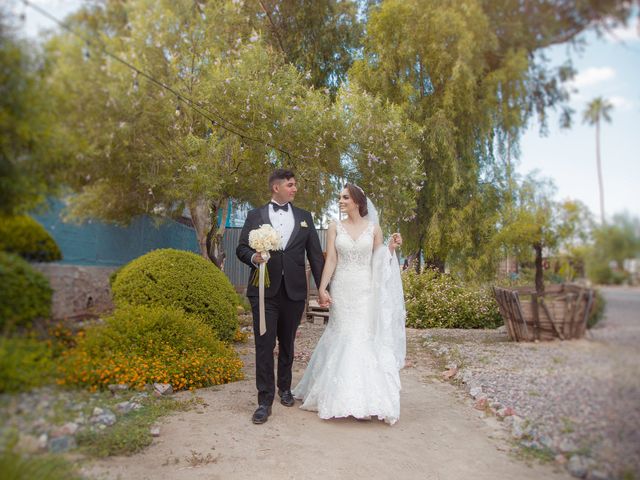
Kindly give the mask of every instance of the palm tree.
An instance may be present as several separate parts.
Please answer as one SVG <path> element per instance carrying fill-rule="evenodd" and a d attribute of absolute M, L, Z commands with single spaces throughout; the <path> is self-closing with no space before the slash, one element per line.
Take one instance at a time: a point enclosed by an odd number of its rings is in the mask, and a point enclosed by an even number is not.
<path fill-rule="evenodd" d="M 600 198 L 600 207 L 601 223 L 603 226 L 605 222 L 603 180 L 601 164 L 600 149 L 600 129 L 601 119 L 611 123 L 610 113 L 614 106 L 608 100 L 601 97 L 596 97 L 588 104 L 586 109 L 583 113 L 583 123 L 587 123 L 596 127 L 596 156 Z"/>

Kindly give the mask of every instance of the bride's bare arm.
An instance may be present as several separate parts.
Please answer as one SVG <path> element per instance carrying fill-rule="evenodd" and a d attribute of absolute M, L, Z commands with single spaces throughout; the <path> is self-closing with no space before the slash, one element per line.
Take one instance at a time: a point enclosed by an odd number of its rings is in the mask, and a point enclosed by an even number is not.
<path fill-rule="evenodd" d="M 389 241 L 388 247 L 391 254 L 393 254 L 396 248 L 402 245 L 402 239 L 400 233 L 393 233 Z M 373 250 L 375 251 L 379 246 L 383 244 L 383 235 L 380 226 L 376 224 L 374 231 L 374 239 Z"/>
<path fill-rule="evenodd" d="M 326 257 L 319 287 L 318 287 L 320 295 L 326 294 L 328 297 L 327 290 L 327 286 L 328 286 L 336 267 L 337 261 L 337 253 L 335 248 L 336 228 L 335 222 L 332 222 L 329 226 L 327 233 L 326 252 Z"/>

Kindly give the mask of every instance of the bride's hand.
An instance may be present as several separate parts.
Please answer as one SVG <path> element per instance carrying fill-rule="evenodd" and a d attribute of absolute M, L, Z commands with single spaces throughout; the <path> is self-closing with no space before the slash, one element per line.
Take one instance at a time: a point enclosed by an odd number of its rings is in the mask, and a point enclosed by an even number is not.
<path fill-rule="evenodd" d="M 401 234 L 396 232 L 392 234 L 391 239 L 389 243 L 389 249 L 393 252 L 396 248 L 401 246 L 402 244 L 402 239 Z"/>
<path fill-rule="evenodd" d="M 326 290 L 323 290 L 319 291 L 319 305 L 324 308 L 330 306 L 332 300 L 329 294 Z"/>

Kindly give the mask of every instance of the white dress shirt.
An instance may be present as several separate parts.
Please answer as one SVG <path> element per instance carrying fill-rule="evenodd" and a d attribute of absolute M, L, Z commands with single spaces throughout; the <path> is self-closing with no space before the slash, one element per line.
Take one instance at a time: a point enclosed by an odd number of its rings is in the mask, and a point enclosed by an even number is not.
<path fill-rule="evenodd" d="M 290 238 L 293 231 L 295 221 L 291 204 L 288 205 L 288 210 L 286 211 L 280 209 L 276 212 L 271 202 L 277 203 L 272 200 L 269 204 L 269 218 L 271 223 L 274 228 L 280 235 L 282 243 L 281 244 L 281 249 L 285 248 Z"/>
<path fill-rule="evenodd" d="M 269 219 L 273 227 L 279 234 L 281 238 L 281 249 L 284 250 L 290 238 L 294 228 L 295 220 L 291 204 L 288 205 L 288 212 L 280 209 L 276 212 L 271 202 L 278 203 L 272 200 L 271 201 L 268 206 L 269 212 Z M 254 261 L 255 254 L 250 258 L 254 266 L 259 267 Z"/>

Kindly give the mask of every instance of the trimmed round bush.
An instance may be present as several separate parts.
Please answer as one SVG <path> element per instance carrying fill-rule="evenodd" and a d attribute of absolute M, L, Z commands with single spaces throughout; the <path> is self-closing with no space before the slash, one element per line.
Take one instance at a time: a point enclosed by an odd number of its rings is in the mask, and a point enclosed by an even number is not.
<path fill-rule="evenodd" d="M 20 216 L 4 216 L 0 217 L 0 250 L 16 254 L 31 262 L 50 262 L 62 259 L 61 251 L 53 238 L 41 224 L 29 216 L 24 215 Z"/>
<path fill-rule="evenodd" d="M 196 314 L 211 326 L 221 340 L 231 342 L 238 327 L 237 308 L 237 295 L 234 288 L 223 272 L 210 262 L 192 252 L 169 249 L 159 249 L 146 254 L 132 261 L 119 270 L 112 284 L 112 291 L 116 305 L 152 305 L 174 307 L 179 307 L 187 313 Z"/>
<path fill-rule="evenodd" d="M 33 319 L 50 317 L 52 292 L 48 279 L 44 275 L 33 268 L 28 262 L 16 255 L 0 251 L 0 330 L 11 329 L 16 326 L 27 326 Z"/>
<path fill-rule="evenodd" d="M 60 361 L 61 384 L 70 384 L 87 386 L 93 389 L 104 388 L 111 384 L 128 384 L 133 388 L 141 388 L 153 382 L 168 383 L 176 390 L 189 389 L 231 382 L 242 378 L 242 363 L 233 348 L 218 339 L 210 327 L 196 316 L 188 314 L 178 308 L 154 306 L 129 306 L 117 308 L 112 316 L 107 318 L 104 324 L 89 328 L 83 335 L 79 336 L 75 347 L 62 353 Z"/>
<path fill-rule="evenodd" d="M 407 327 L 422 328 L 495 328 L 503 324 L 497 304 L 489 291 L 481 288 L 466 286 L 459 283 L 451 276 L 432 269 L 426 269 L 423 273 L 419 274 L 412 270 L 406 270 L 403 274 L 403 282 L 407 316 L 406 323 Z"/>

